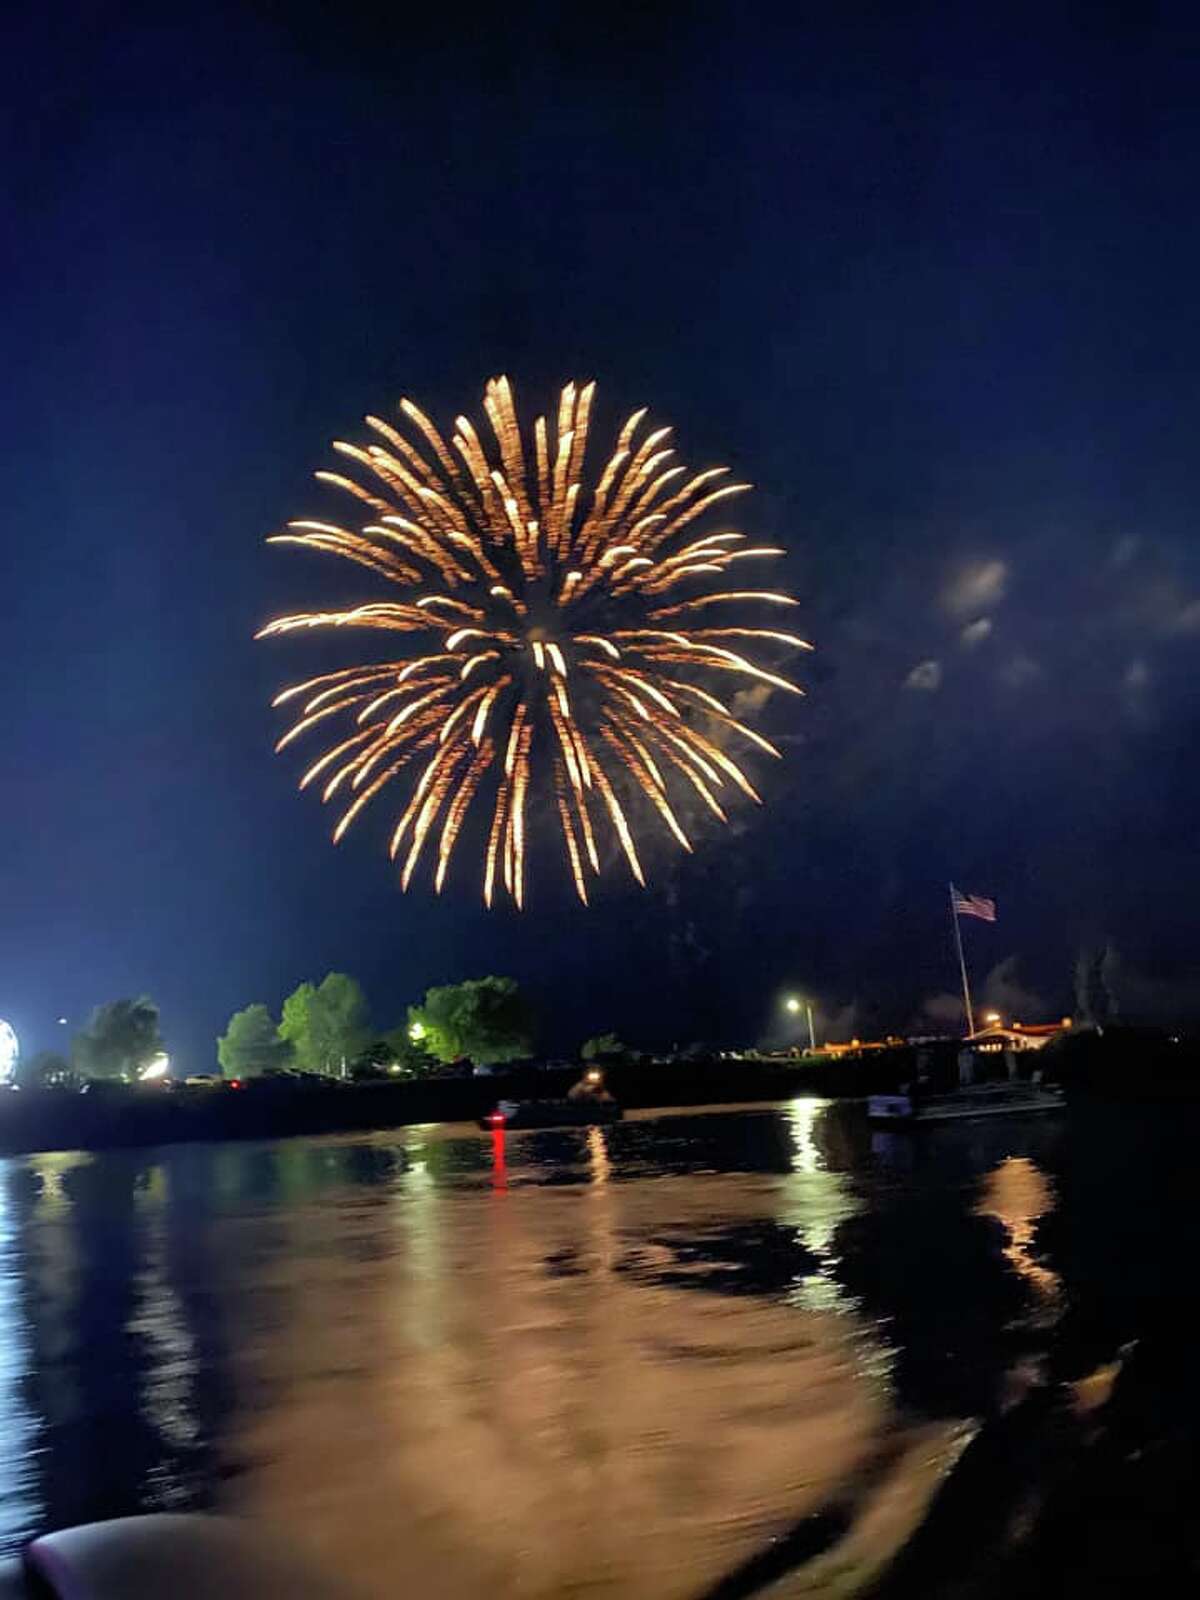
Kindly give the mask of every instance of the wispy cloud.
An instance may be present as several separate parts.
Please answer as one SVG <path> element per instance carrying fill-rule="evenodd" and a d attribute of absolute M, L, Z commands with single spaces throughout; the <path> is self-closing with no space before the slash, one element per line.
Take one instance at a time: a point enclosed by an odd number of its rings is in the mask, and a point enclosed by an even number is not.
<path fill-rule="evenodd" d="M 988 972 L 980 992 L 984 1007 L 997 1011 L 1007 1021 L 1017 1020 L 1030 1021 L 1046 1020 L 1047 1003 L 1037 992 L 1027 987 L 1020 981 L 1018 956 L 1010 955 L 1001 961 Z"/>
<path fill-rule="evenodd" d="M 981 617 L 963 627 L 960 633 L 960 642 L 967 649 L 973 648 L 989 637 L 993 630 L 993 624 L 991 619 L 987 617 Z"/>
<path fill-rule="evenodd" d="M 1195 600 L 1183 606 L 1174 617 L 1170 631 L 1182 634 L 1200 634 L 1200 600 Z"/>
<path fill-rule="evenodd" d="M 943 678 L 943 668 L 938 660 L 929 659 L 921 662 L 914 666 L 905 679 L 903 684 L 906 689 L 922 692 L 935 692 L 940 688 Z"/>
<path fill-rule="evenodd" d="M 1042 677 L 1043 669 L 1040 663 L 1025 653 L 1018 653 L 1005 662 L 998 674 L 999 680 L 1005 687 L 1016 690 L 1028 687 Z"/>
<path fill-rule="evenodd" d="M 1010 570 L 1006 561 L 996 558 L 985 560 L 977 560 L 961 565 L 950 577 L 943 588 L 941 598 L 944 609 L 955 619 L 968 620 L 994 608 L 1004 597 L 1009 582 Z"/>
<path fill-rule="evenodd" d="M 1135 535 L 1125 535 L 1118 539 L 1111 553 L 1110 562 L 1113 567 L 1118 569 L 1129 565 L 1139 554 L 1141 547 L 1141 539 Z"/>

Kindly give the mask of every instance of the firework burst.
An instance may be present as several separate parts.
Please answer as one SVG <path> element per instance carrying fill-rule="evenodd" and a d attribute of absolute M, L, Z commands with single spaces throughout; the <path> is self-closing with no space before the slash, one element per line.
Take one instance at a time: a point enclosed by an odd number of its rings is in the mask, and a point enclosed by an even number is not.
<path fill-rule="evenodd" d="M 635 836 L 639 810 L 658 818 L 685 850 L 692 846 L 679 817 L 678 793 L 695 795 L 722 821 L 729 786 L 760 799 L 729 747 L 739 739 L 776 757 L 780 752 L 738 718 L 717 689 L 753 683 L 800 694 L 798 687 L 745 652 L 810 647 L 794 634 L 737 622 L 741 606 L 790 607 L 797 603 L 783 593 L 741 588 L 734 577 L 741 563 L 783 554 L 730 531 L 699 533 L 694 525 L 717 504 L 746 490 L 721 467 L 694 474 L 674 460 L 669 428 L 644 430 L 644 410 L 628 418 L 591 492 L 582 481 L 595 384 L 563 389 L 553 423 L 541 416 L 523 440 L 508 380 L 489 381 L 483 401 L 493 438 L 485 445 L 469 419 L 459 416 L 450 444 L 410 400 L 400 402 L 405 431 L 370 415 L 371 443 L 334 445 L 355 475 L 321 471 L 315 476 L 357 501 L 357 526 L 303 519 L 270 540 L 339 555 L 391 582 L 403 595 L 346 609 L 289 615 L 268 623 L 258 637 L 314 628 L 363 628 L 411 636 L 404 658 L 350 667 L 287 687 L 273 704 L 300 705 L 300 715 L 275 746 L 281 750 L 312 730 L 340 733 L 302 775 L 301 788 L 320 781 L 323 800 L 344 803 L 332 837 L 337 842 L 374 797 L 399 785 L 404 801 L 389 842 L 406 889 L 428 845 L 439 892 L 472 802 L 487 795 L 482 893 L 490 906 L 500 881 L 519 907 L 524 903 L 531 792 L 547 785 L 576 891 L 586 904 L 589 874 L 600 872 L 599 832 L 610 827 L 636 880 L 645 882 Z"/>

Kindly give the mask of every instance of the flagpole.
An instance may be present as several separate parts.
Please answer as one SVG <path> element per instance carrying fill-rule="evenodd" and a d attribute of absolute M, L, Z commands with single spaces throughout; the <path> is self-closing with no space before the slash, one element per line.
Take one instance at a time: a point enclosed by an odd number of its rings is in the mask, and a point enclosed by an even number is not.
<path fill-rule="evenodd" d="M 949 886 L 950 904 L 954 926 L 956 947 L 959 962 L 968 1035 L 973 1035 L 975 1031 L 971 998 L 962 940 L 960 922 L 957 910 L 954 887 L 952 882 Z"/>

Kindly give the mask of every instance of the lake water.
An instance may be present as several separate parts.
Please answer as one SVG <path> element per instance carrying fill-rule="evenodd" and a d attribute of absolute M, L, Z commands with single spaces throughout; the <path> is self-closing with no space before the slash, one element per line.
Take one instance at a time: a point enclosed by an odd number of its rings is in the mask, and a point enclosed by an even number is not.
<path fill-rule="evenodd" d="M 859 1107 L 803 1099 L 777 1106 L 636 1115 L 614 1128 L 486 1136 L 462 1127 L 413 1128 L 360 1137 L 31 1156 L 0 1162 L 0 1541 L 8 1549 L 38 1529 L 146 1508 L 232 1510 L 278 1526 L 364 1596 L 655 1596 L 1116 1593 L 1197 1572 L 1194 1518 L 1200 1412 L 1194 1357 L 1193 1149 L 1184 1118 L 1118 1108 L 908 1135 L 872 1135 Z"/>

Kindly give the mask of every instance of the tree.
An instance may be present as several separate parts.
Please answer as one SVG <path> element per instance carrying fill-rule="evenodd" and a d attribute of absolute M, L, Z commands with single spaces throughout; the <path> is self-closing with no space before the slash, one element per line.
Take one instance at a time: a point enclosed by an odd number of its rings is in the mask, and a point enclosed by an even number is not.
<path fill-rule="evenodd" d="M 1085 947 L 1080 950 L 1075 963 L 1075 1013 L 1085 1024 L 1099 1026 L 1115 1021 L 1120 1013 L 1118 990 L 1121 964 L 1119 954 L 1110 942 L 1101 950 Z"/>
<path fill-rule="evenodd" d="M 392 1061 L 392 1051 L 386 1037 L 380 1036 L 372 1040 L 355 1058 L 350 1067 L 351 1076 L 357 1078 L 377 1078 L 387 1075 Z"/>
<path fill-rule="evenodd" d="M 428 1047 L 428 1042 L 425 1038 L 414 1039 L 410 1023 L 389 1031 L 385 1038 L 391 1052 L 392 1062 L 400 1067 L 402 1076 L 409 1077 L 427 1076 L 437 1072 L 441 1064 Z"/>
<path fill-rule="evenodd" d="M 1106 1002 L 1108 1019 L 1115 1022 L 1121 1015 L 1120 990 L 1122 983 L 1122 962 L 1118 951 L 1111 943 L 1106 943 L 1099 965 L 1099 975 Z"/>
<path fill-rule="evenodd" d="M 375 1038 L 356 1058 L 353 1069 L 356 1076 L 377 1077 L 398 1077 L 408 1080 L 430 1075 L 438 1070 L 439 1062 L 418 1042 L 412 1039 L 408 1026 L 402 1026 Z"/>
<path fill-rule="evenodd" d="M 1074 1008 L 1076 1017 L 1087 1026 L 1095 1023 L 1096 975 L 1096 959 L 1093 951 L 1085 947 L 1080 949 L 1075 960 L 1073 972 L 1075 1000 Z"/>
<path fill-rule="evenodd" d="M 21 1058 L 18 1062 L 15 1075 L 15 1082 L 21 1089 L 44 1088 L 68 1082 L 72 1075 L 70 1063 L 65 1056 L 58 1052 L 42 1050 L 27 1058 Z"/>
<path fill-rule="evenodd" d="M 228 1078 L 250 1078 L 285 1066 L 291 1061 L 291 1047 L 280 1035 L 266 1005 L 256 1003 L 234 1013 L 230 1019 L 226 1032 L 217 1039 L 217 1054 L 223 1075 Z"/>
<path fill-rule="evenodd" d="M 316 988 L 311 982 L 303 982 L 284 1000 L 278 1032 L 280 1037 L 290 1045 L 296 1065 L 305 1071 L 322 1070 L 313 1060 L 311 1039 L 313 1006 L 315 1002 Z"/>
<path fill-rule="evenodd" d="M 346 974 L 331 972 L 318 986 L 303 982 L 285 1001 L 278 1033 L 291 1047 L 296 1063 L 305 1070 L 336 1076 L 362 1051 L 369 1039 L 365 996 L 358 982 Z"/>
<path fill-rule="evenodd" d="M 87 1025 L 72 1041 L 72 1056 L 75 1069 L 84 1077 L 135 1080 L 143 1068 L 163 1050 L 158 1007 L 145 996 L 135 999 L 120 999 L 98 1006 L 92 1013 Z"/>
<path fill-rule="evenodd" d="M 607 1032 L 588 1039 L 582 1046 L 582 1057 L 585 1061 L 608 1060 L 625 1057 L 629 1052 L 614 1032 Z"/>
<path fill-rule="evenodd" d="M 427 990 L 422 1006 L 409 1008 L 409 1035 L 441 1062 L 448 1063 L 466 1057 L 476 1064 L 500 1064 L 528 1055 L 532 1049 L 533 1015 L 528 1001 L 512 978 L 490 976 Z"/>

